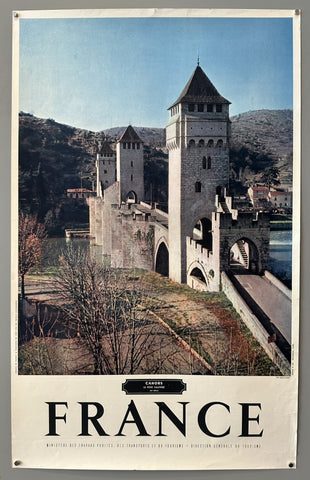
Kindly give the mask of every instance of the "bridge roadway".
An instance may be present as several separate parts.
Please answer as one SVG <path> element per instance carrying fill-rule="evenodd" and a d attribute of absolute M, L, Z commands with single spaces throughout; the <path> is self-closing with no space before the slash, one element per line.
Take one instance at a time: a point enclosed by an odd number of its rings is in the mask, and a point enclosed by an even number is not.
<path fill-rule="evenodd" d="M 254 301 L 269 318 L 271 322 L 275 325 L 285 338 L 290 345 L 291 343 L 291 299 L 287 296 L 265 277 L 263 276 L 248 274 L 239 274 L 234 272 L 234 277 L 238 282 L 246 291 L 250 295 Z"/>

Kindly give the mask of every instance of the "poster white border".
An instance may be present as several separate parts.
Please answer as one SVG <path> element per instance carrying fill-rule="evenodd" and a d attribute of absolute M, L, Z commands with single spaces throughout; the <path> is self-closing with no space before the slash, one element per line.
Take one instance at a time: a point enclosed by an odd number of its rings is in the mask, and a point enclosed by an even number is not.
<path fill-rule="evenodd" d="M 293 263 L 293 282 L 295 286 L 293 294 L 293 328 L 292 335 L 294 348 L 294 370 L 290 378 L 273 380 L 278 383 L 277 390 L 281 390 L 281 383 L 289 382 L 291 391 L 297 389 L 298 377 L 298 324 L 296 320 L 299 316 L 299 272 L 300 196 L 295 193 L 300 191 L 300 129 L 301 125 L 300 96 L 300 15 L 293 10 L 235 10 L 173 9 L 138 9 L 126 10 L 112 9 L 103 11 L 97 10 L 67 10 L 57 11 L 51 10 L 42 12 L 34 11 L 15 12 L 15 19 L 24 18 L 71 18 L 86 17 L 91 18 L 120 16 L 125 17 L 137 16 L 156 17 L 200 16 L 259 17 L 292 17 L 294 26 L 294 203 L 294 227 L 293 236 L 295 245 Z M 14 26 L 13 48 L 14 54 L 13 77 L 13 105 L 12 128 L 12 173 L 13 182 L 12 191 L 12 238 L 16 238 L 16 231 L 18 207 L 17 183 L 18 131 L 17 121 L 18 117 L 18 53 L 19 44 L 18 27 Z M 12 296 L 12 315 L 15 320 L 12 337 L 12 395 L 13 399 L 27 391 L 35 392 L 39 396 L 35 383 L 43 382 L 41 386 L 46 384 L 46 378 L 23 378 L 17 375 L 16 338 L 16 299 Z M 273 459 L 269 459 L 265 464 L 254 463 L 243 466 L 239 463 L 232 467 L 232 463 L 225 465 L 198 465 L 197 469 L 212 468 L 287 468 L 288 463 L 296 463 L 294 448 L 285 460 L 281 459 L 273 464 Z M 92 463 L 77 466 L 65 463 L 56 464 L 57 468 L 114 468 L 113 463 L 102 466 Z M 18 279 L 14 272 L 17 272 L 17 255 L 13 248 L 12 263 L 12 292 L 16 291 Z M 297 404 L 297 397 L 292 399 L 291 408 L 291 432 L 297 432 L 296 416 Z M 60 382 L 64 384 L 59 388 L 64 388 L 69 379 L 76 384 L 72 400 L 80 388 L 79 384 L 82 379 L 61 377 Z M 15 446 L 18 450 L 13 451 L 13 459 L 21 457 L 20 452 L 25 448 L 26 438 L 20 438 L 18 446 L 15 439 Z M 27 464 L 27 460 L 22 462 L 18 467 L 50 468 L 42 459 L 36 463 Z M 131 465 L 129 468 L 149 469 L 158 469 L 158 462 L 152 466 L 148 463 L 139 465 Z M 215 391 L 221 388 L 217 382 L 225 385 L 226 379 L 221 378 L 215 379 L 214 387 Z M 13 426 L 18 432 L 18 427 L 14 421 L 19 416 L 13 410 Z M 118 465 L 118 469 L 128 469 L 128 464 Z M 183 463 L 179 466 L 174 464 L 174 468 L 187 469 Z M 119 379 L 109 379 L 110 382 L 119 384 Z M 28 402 L 29 409 L 33 399 L 29 397 Z M 164 469 L 168 469 L 172 466 L 165 463 Z M 260 379 L 262 383 L 262 389 L 265 379 Z M 222 389 L 229 388 L 229 384 Z M 99 379 L 94 379 L 96 384 Z M 193 379 L 188 379 L 189 384 Z M 95 390 L 100 388 L 96 385 Z M 18 25 L 18 20 L 14 23 Z M 198 391 L 198 386 L 194 388 Z M 54 380 L 58 382 L 59 378 Z M 231 381 L 230 377 L 227 382 Z M 93 457 L 90 462 L 94 461 Z"/>

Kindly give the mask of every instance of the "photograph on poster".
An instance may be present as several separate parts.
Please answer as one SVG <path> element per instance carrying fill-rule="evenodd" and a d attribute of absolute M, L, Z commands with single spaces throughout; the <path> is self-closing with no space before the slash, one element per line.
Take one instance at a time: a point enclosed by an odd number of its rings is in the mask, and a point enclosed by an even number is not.
<path fill-rule="evenodd" d="M 293 43 L 291 18 L 69 18 L 61 19 L 20 19 L 19 170 L 19 374 L 110 374 L 173 373 L 213 375 L 290 375 L 293 170 Z"/>
<path fill-rule="evenodd" d="M 296 463 L 298 357 L 300 124 L 299 59 L 299 20 L 294 11 L 226 12 L 203 10 L 159 10 L 134 11 L 118 10 L 46 12 L 19 12 L 13 17 L 12 216 L 12 457 L 15 468 L 150 469 L 294 468 Z"/>

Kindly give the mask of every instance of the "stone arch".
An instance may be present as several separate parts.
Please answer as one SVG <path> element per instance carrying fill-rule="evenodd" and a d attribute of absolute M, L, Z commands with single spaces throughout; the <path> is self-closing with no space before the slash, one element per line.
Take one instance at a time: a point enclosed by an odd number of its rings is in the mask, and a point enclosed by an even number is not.
<path fill-rule="evenodd" d="M 193 139 L 191 139 L 188 144 L 189 149 L 190 148 L 195 147 L 196 143 L 195 145 L 195 140 Z"/>
<path fill-rule="evenodd" d="M 223 140 L 221 139 L 220 138 L 217 142 L 216 147 L 218 148 L 222 148 L 223 146 Z"/>
<path fill-rule="evenodd" d="M 213 147 L 214 146 L 214 142 L 213 139 L 210 139 L 207 144 L 207 147 Z"/>
<path fill-rule="evenodd" d="M 228 261 L 229 265 L 229 269 L 243 271 L 241 270 L 247 271 L 250 273 L 257 274 L 261 273 L 261 256 L 258 248 L 255 242 L 251 239 L 240 234 L 239 236 L 235 236 L 230 242 L 229 247 L 229 256 Z"/>
<path fill-rule="evenodd" d="M 137 194 L 133 191 L 129 191 L 127 194 L 126 199 L 126 203 L 133 203 L 131 204 L 137 203 Z"/>
<path fill-rule="evenodd" d="M 208 284 L 209 284 L 207 275 L 203 266 L 200 262 L 196 261 L 195 261 L 191 263 L 187 269 L 187 274 L 188 278 L 192 277 L 192 281 L 188 282 L 188 283 L 193 289 L 193 280 L 199 281 L 202 285 L 205 284 L 205 289 L 207 289 Z"/>
<path fill-rule="evenodd" d="M 166 243 L 164 239 L 162 238 L 158 241 L 158 246 L 156 250 L 155 259 L 155 271 L 160 274 L 167 277 L 169 276 L 169 251 Z"/>
<path fill-rule="evenodd" d="M 203 217 L 196 222 L 194 227 L 193 230 L 193 239 L 203 246 L 203 247 L 209 249 L 207 250 L 212 251 L 213 243 L 212 226 L 212 222 L 209 218 Z"/>
<path fill-rule="evenodd" d="M 200 139 L 198 143 L 199 148 L 200 147 L 204 147 L 205 143 L 204 139 Z"/>
<path fill-rule="evenodd" d="M 205 283 L 206 283 L 206 280 L 201 269 L 197 267 L 193 268 L 193 269 L 190 274 L 192 276 L 194 276 Z"/>

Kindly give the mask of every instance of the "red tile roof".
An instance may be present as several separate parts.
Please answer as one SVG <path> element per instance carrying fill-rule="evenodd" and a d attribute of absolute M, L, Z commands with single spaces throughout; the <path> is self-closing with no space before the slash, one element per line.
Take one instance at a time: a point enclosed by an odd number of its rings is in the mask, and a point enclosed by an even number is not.
<path fill-rule="evenodd" d="M 249 188 L 252 188 L 253 191 L 267 191 L 269 190 L 268 187 L 260 186 L 253 186 Z"/>
<path fill-rule="evenodd" d="M 275 191 L 270 191 L 270 195 L 273 196 L 292 196 L 292 192 Z"/>

